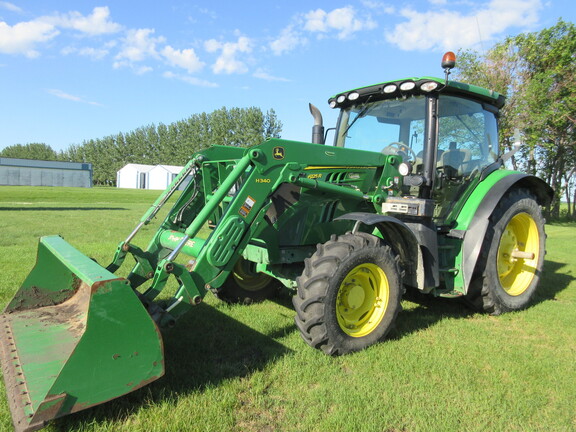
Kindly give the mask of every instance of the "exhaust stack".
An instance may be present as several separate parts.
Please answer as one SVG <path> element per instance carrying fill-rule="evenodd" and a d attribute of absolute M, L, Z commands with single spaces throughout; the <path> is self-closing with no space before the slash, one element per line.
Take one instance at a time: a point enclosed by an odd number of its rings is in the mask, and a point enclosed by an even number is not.
<path fill-rule="evenodd" d="M 309 108 L 311 113 L 314 118 L 314 125 L 312 129 L 312 143 L 317 144 L 324 144 L 324 131 L 322 115 L 317 107 L 310 103 L 309 104 Z"/>

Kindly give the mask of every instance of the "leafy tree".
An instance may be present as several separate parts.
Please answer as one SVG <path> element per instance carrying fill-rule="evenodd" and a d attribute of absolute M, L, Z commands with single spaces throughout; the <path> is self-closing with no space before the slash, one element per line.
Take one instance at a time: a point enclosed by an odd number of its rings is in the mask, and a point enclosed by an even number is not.
<path fill-rule="evenodd" d="M 49 145 L 42 143 L 30 143 L 25 145 L 19 144 L 9 146 L 0 151 L 0 157 L 19 158 L 25 159 L 48 160 L 58 160 L 59 156 L 57 152 L 52 149 Z"/>
<path fill-rule="evenodd" d="M 483 56 L 472 51 L 460 52 L 459 79 L 491 88 L 508 95 L 507 105 L 502 112 L 501 129 L 504 145 L 510 148 L 514 128 L 522 131 L 526 145 L 521 149 L 518 164 L 514 160 L 514 166 L 539 175 L 555 190 L 555 197 L 550 208 L 551 216 L 557 219 L 560 215 L 560 200 L 563 194 L 571 204 L 568 214 L 575 218 L 576 191 L 572 192 L 576 170 L 576 29 L 573 24 L 559 20 L 556 25 L 538 32 L 522 34 L 509 38 L 493 47 Z"/>
<path fill-rule="evenodd" d="M 272 109 L 264 113 L 257 107 L 228 109 L 224 107 L 211 113 L 194 114 L 188 118 L 167 125 L 161 124 L 144 126 L 129 132 L 85 141 L 80 145 L 72 145 L 59 156 L 64 160 L 92 163 L 94 184 L 115 184 L 117 171 L 127 163 L 179 165 L 187 163 L 193 153 L 212 145 L 225 145 L 246 147 L 259 144 L 269 137 L 279 138 L 283 126 Z"/>

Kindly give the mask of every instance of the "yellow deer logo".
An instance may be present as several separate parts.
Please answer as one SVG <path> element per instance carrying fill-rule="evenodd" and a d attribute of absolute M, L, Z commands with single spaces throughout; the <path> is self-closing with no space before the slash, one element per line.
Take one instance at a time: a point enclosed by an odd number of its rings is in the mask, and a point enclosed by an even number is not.
<path fill-rule="evenodd" d="M 274 147 L 273 151 L 273 155 L 274 159 L 279 160 L 280 160 L 284 159 L 285 155 L 285 151 L 283 147 Z"/>

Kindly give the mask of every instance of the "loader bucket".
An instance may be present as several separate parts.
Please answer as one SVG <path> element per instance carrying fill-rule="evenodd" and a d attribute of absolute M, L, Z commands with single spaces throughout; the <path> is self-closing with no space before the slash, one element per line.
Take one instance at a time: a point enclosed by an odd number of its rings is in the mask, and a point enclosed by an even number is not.
<path fill-rule="evenodd" d="M 10 408 L 16 431 L 29 431 L 41 428 L 49 420 L 99 404 L 128 393 L 161 377 L 164 373 L 162 338 L 156 325 L 126 280 L 111 273 L 75 249 L 58 236 L 40 238 L 36 265 L 5 310 L 0 319 L 0 352 Z"/>

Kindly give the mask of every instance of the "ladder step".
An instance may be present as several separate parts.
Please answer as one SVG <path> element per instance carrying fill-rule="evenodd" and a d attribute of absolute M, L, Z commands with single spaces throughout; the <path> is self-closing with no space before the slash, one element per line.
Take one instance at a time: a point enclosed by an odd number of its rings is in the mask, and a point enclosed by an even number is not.
<path fill-rule="evenodd" d="M 459 272 L 459 269 L 457 268 L 440 268 L 439 271 L 445 273 L 455 273 L 455 274 Z"/>

